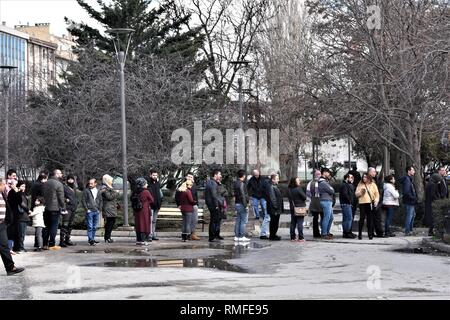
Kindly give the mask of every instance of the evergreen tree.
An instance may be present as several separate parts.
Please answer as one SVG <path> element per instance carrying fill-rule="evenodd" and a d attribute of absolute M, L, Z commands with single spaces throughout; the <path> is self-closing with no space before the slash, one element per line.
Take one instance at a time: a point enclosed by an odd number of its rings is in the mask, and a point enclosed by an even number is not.
<path fill-rule="evenodd" d="M 84 0 L 77 0 L 78 4 L 95 20 L 101 24 L 105 29 L 122 28 L 130 28 L 135 30 L 131 39 L 130 48 L 130 57 L 134 58 L 143 55 L 154 54 L 160 56 L 177 55 L 195 61 L 197 53 L 203 42 L 204 38 L 200 32 L 200 28 L 195 28 L 191 30 L 183 30 L 182 26 L 189 22 L 191 15 L 179 15 L 179 9 L 173 0 L 162 1 L 158 4 L 151 0 L 112 0 L 111 4 L 106 4 L 101 0 L 97 0 L 100 7 L 99 12 Z M 112 41 L 98 30 L 84 23 L 78 23 L 66 17 L 65 21 L 70 25 L 68 29 L 77 39 L 78 44 L 82 50 L 90 43 L 94 43 L 99 50 L 112 53 L 115 51 Z"/>

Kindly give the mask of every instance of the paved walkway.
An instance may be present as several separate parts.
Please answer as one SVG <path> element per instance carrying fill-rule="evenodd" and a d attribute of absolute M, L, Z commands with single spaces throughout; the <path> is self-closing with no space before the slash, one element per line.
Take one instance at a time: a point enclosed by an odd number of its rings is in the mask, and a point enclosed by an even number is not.
<path fill-rule="evenodd" d="M 86 246 L 86 237 L 75 236 L 78 246 L 59 251 L 38 253 L 31 252 L 15 256 L 16 263 L 27 268 L 24 274 L 7 278 L 4 272 L 0 272 L 0 299 L 204 299 L 238 299 L 242 300 L 293 299 L 450 299 L 450 267 L 449 256 L 429 254 L 413 254 L 413 248 L 421 246 L 422 237 L 379 239 L 358 241 L 338 238 L 334 241 L 313 241 L 311 230 L 305 229 L 307 241 L 304 245 L 288 241 L 272 242 L 255 239 L 247 246 L 237 245 L 229 238 L 220 243 L 210 244 L 205 240 L 183 244 L 179 238 L 160 233 L 161 241 L 152 243 L 149 248 L 137 248 L 134 244 L 134 238 L 117 238 L 117 243 L 110 245 L 103 243 L 95 247 Z M 281 229 L 281 235 L 287 239 L 288 229 Z M 32 237 L 27 237 L 26 246 L 32 246 Z"/>

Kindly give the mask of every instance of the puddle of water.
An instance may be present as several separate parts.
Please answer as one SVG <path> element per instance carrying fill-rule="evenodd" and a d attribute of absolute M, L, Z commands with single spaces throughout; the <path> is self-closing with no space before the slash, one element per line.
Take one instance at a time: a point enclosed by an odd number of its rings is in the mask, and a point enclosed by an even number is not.
<path fill-rule="evenodd" d="M 72 289 L 67 289 L 47 291 L 47 293 L 54 294 L 79 294 L 91 292 L 95 292 L 113 289 L 122 288 L 130 288 L 134 289 L 139 288 L 146 288 L 165 287 L 169 287 L 174 285 L 170 283 L 146 282 L 145 283 L 131 284 L 119 285 L 115 285 L 112 287 L 108 286 L 90 287 L 84 287 Z"/>
<path fill-rule="evenodd" d="M 217 257 L 193 259 L 128 259 L 82 265 L 86 267 L 97 267 L 120 268 L 201 268 L 214 269 L 224 271 L 243 273 L 249 273 L 249 271 L 243 268 L 231 264 L 225 261 L 223 255 L 221 258 Z"/>
<path fill-rule="evenodd" d="M 193 250 L 210 249 L 214 249 L 232 251 L 239 251 L 251 249 L 261 249 L 265 248 L 270 247 L 270 245 L 258 243 L 250 243 L 243 245 L 225 244 L 215 243 L 211 243 L 206 245 L 184 245 L 168 247 L 164 247 L 152 248 L 153 247 L 135 249 L 125 248 L 111 248 L 96 250 L 88 249 L 90 250 L 79 250 L 74 253 L 79 254 L 115 254 L 138 255 L 148 255 L 149 252 L 154 251 L 177 250 Z"/>
<path fill-rule="evenodd" d="M 402 248 L 393 250 L 393 252 L 403 253 L 412 254 L 419 254 L 435 256 L 442 256 L 449 257 L 450 255 L 450 254 L 443 252 L 437 250 L 429 247 L 415 247 L 413 248 Z"/>

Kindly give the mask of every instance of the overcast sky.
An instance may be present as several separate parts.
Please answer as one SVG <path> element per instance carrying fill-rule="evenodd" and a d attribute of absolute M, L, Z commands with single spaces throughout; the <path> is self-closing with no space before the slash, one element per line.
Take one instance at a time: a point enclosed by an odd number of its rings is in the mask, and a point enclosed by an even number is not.
<path fill-rule="evenodd" d="M 26 25 L 28 23 L 33 26 L 36 23 L 50 23 L 50 30 L 52 34 L 59 36 L 67 33 L 64 18 L 66 16 L 71 19 L 78 22 L 89 22 L 93 27 L 94 24 L 85 11 L 79 6 L 75 0 L 0 0 L 0 21 L 5 21 L 7 26 L 13 28 L 15 25 L 22 24 Z M 87 2 L 96 6 L 96 0 L 88 0 Z"/>

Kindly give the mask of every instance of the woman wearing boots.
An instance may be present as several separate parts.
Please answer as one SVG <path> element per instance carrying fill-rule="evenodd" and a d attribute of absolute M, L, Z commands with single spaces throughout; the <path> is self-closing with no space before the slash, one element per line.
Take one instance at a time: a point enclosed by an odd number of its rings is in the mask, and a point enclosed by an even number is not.
<path fill-rule="evenodd" d="M 103 179 L 103 187 L 101 191 L 103 207 L 102 211 L 105 222 L 105 230 L 104 239 L 106 243 L 112 243 L 114 242 L 111 236 L 116 221 L 117 215 L 117 209 L 118 205 L 117 200 L 118 194 L 113 188 L 113 178 L 108 175 L 104 175 L 102 181 Z"/>
<path fill-rule="evenodd" d="M 360 210 L 359 230 L 358 239 L 362 241 L 362 231 L 364 224 L 365 219 L 367 216 L 367 230 L 369 239 L 372 240 L 374 236 L 374 223 L 375 211 L 378 205 L 379 201 L 379 194 L 378 189 L 376 184 L 369 175 L 365 174 L 364 175 L 361 181 L 358 185 L 355 194 L 358 199 Z"/>
<path fill-rule="evenodd" d="M 194 208 L 193 207 L 196 203 L 193 198 L 191 189 L 194 182 L 188 180 L 182 184 L 178 191 L 180 192 L 179 196 L 180 204 L 180 209 L 182 213 L 183 220 L 182 229 L 182 241 L 185 242 L 188 240 L 188 237 L 191 233 L 191 220 Z"/>

